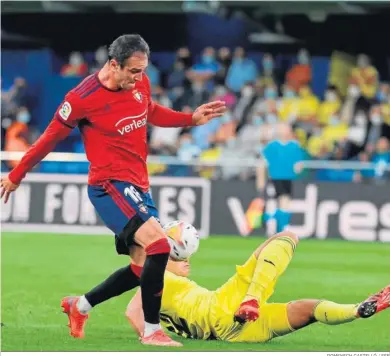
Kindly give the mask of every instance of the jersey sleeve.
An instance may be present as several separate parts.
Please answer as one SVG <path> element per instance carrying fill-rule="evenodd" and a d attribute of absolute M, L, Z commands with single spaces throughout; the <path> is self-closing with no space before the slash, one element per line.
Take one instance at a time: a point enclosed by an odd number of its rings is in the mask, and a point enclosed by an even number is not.
<path fill-rule="evenodd" d="M 151 95 L 151 89 L 149 79 L 145 74 L 145 84 L 147 88 L 148 98 L 148 122 L 156 126 L 163 127 L 184 127 L 193 126 L 192 119 L 192 113 L 190 114 L 179 112 L 172 110 L 154 102 Z"/>
<path fill-rule="evenodd" d="M 65 97 L 63 101 L 57 109 L 55 114 L 55 118 L 61 122 L 64 125 L 71 128 L 75 128 L 78 124 L 80 120 L 84 118 L 84 111 L 82 105 L 81 99 L 76 95 L 72 93 L 68 93 Z"/>
<path fill-rule="evenodd" d="M 65 98 L 63 102 L 59 107 L 56 112 L 53 119 L 44 132 L 34 144 L 29 149 L 18 164 L 9 174 L 9 179 L 15 184 L 19 184 L 28 172 L 37 164 L 49 153 L 54 149 L 56 145 L 70 134 L 73 128 L 77 126 L 78 122 L 83 116 L 81 106 L 77 101 L 78 97 L 72 98 L 72 94 L 68 94 Z"/>

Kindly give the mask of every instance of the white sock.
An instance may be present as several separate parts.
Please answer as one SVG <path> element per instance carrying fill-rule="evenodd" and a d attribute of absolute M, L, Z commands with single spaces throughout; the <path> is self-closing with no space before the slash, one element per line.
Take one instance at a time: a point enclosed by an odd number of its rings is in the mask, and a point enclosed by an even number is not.
<path fill-rule="evenodd" d="M 80 297 L 78 301 L 77 306 L 78 309 L 81 314 L 87 314 L 92 308 L 92 307 L 84 295 Z"/>
<path fill-rule="evenodd" d="M 161 329 L 161 325 L 159 324 L 153 324 L 147 323 L 145 320 L 144 337 L 147 337 L 151 335 L 156 331 L 160 330 Z"/>

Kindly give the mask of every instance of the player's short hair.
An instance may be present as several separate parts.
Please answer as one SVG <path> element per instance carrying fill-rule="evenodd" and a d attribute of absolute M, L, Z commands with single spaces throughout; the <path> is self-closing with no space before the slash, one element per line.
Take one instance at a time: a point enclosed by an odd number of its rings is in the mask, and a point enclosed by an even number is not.
<path fill-rule="evenodd" d="M 109 48 L 108 55 L 109 60 L 114 59 L 123 67 L 127 59 L 131 57 L 135 52 L 140 52 L 146 54 L 149 58 L 150 52 L 149 46 L 146 41 L 138 34 L 127 34 L 119 37 L 113 41 Z"/>

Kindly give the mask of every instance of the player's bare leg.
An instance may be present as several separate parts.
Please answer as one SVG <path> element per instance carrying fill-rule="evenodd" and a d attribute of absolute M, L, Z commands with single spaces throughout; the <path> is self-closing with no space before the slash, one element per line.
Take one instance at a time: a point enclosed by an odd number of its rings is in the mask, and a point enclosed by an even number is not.
<path fill-rule="evenodd" d="M 135 242 L 144 248 L 146 253 L 146 257 L 141 276 L 140 281 L 142 300 L 142 305 L 145 322 L 145 327 L 141 342 L 147 345 L 170 346 L 183 346 L 181 344 L 168 337 L 163 331 L 160 324 L 160 312 L 163 288 L 164 284 L 164 275 L 170 252 L 170 247 L 167 238 L 163 229 L 156 219 L 152 217 L 141 226 L 137 231 L 135 235 Z"/>
<path fill-rule="evenodd" d="M 289 322 L 292 329 L 297 330 L 309 325 L 317 321 L 329 325 L 337 325 L 347 323 L 355 320 L 359 318 L 368 318 L 390 307 L 390 284 L 378 293 L 371 296 L 362 302 L 357 304 L 339 304 L 325 300 L 316 300 L 310 299 L 291 302 L 287 305 L 287 313 Z"/>
<path fill-rule="evenodd" d="M 255 321 L 259 316 L 259 305 L 266 302 L 272 293 L 278 277 L 284 272 L 292 258 L 295 249 L 299 241 L 297 236 L 291 232 L 286 231 L 274 235 L 261 245 L 258 248 L 254 253 L 257 260 L 257 264 L 246 296 L 235 314 L 235 319 L 240 322 L 251 321 Z"/>

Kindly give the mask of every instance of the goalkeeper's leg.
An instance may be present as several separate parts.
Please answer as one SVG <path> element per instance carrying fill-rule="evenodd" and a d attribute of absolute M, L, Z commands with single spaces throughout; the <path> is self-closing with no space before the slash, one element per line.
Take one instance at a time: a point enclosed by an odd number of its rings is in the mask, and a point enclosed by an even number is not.
<path fill-rule="evenodd" d="M 291 232 L 286 231 L 275 235 L 269 239 L 254 252 L 254 256 L 257 260 L 255 269 L 245 297 L 239 308 L 235 314 L 235 319 L 240 322 L 253 321 L 257 319 L 259 315 L 259 304 L 261 309 L 261 305 L 265 303 L 273 293 L 276 282 L 279 277 L 286 269 L 291 260 L 296 247 L 299 241 L 296 235 Z"/>
<path fill-rule="evenodd" d="M 368 318 L 390 307 L 390 285 L 389 285 L 376 294 L 369 297 L 361 303 L 353 304 L 340 304 L 325 300 L 301 300 L 290 302 L 287 306 L 287 312 L 288 320 L 292 329 L 296 330 L 304 327 L 317 321 L 329 325 L 337 325 L 347 323 L 355 320 L 359 318 Z"/>

